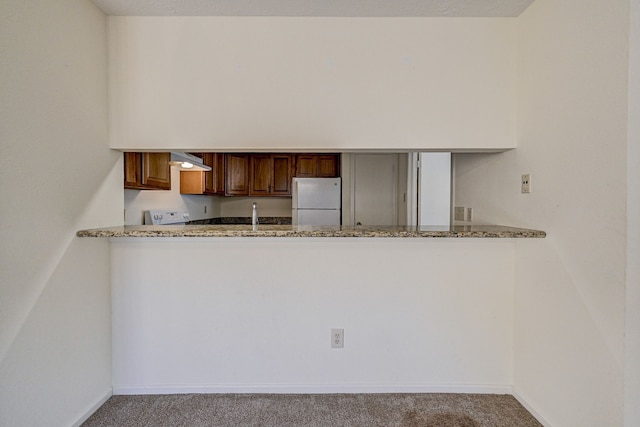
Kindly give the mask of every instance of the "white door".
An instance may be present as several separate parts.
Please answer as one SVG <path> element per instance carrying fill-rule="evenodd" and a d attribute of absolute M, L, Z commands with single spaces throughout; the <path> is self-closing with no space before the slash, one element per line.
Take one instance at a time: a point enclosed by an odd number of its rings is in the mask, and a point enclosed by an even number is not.
<path fill-rule="evenodd" d="M 397 215 L 397 200 L 398 178 L 397 174 L 398 160 L 398 154 L 353 154 L 353 172 L 354 225 L 369 225 L 394 226 L 398 224 Z"/>

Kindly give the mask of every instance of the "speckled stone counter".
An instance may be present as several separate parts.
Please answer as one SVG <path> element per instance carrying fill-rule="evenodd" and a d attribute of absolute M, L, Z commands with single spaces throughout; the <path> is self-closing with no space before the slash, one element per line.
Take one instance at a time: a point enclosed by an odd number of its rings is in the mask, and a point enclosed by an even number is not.
<path fill-rule="evenodd" d="M 251 225 L 199 225 L 157 226 L 146 225 L 142 226 L 121 226 L 77 231 L 77 237 L 105 237 L 109 238 L 130 237 L 148 238 L 159 237 L 215 237 L 310 237 L 391 238 L 544 238 L 547 234 L 542 231 L 496 225 L 437 227 L 432 226 L 422 227 L 393 227 L 305 226 L 277 225 L 259 225 L 255 231 Z"/>
<path fill-rule="evenodd" d="M 189 221 L 187 225 L 251 225 L 252 217 L 219 217 L 217 218 L 213 218 Z M 259 224 L 268 225 L 292 225 L 292 217 L 258 217 Z"/>

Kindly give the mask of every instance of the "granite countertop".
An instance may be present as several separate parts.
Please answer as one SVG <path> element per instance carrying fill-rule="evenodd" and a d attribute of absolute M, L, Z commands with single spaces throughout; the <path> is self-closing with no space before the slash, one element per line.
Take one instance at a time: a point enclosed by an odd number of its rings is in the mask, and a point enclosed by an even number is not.
<path fill-rule="evenodd" d="M 188 221 L 187 225 L 238 225 L 242 224 L 247 225 L 251 225 L 252 217 L 219 217 L 217 218 L 212 218 Z M 260 216 L 258 219 L 260 224 L 267 225 L 292 225 L 292 217 L 266 217 Z"/>
<path fill-rule="evenodd" d="M 255 231 L 251 225 L 191 225 L 157 226 L 148 225 L 138 226 L 121 226 L 77 231 L 77 237 L 106 237 L 110 238 L 125 237 L 358 237 L 373 238 L 378 237 L 391 238 L 544 238 L 547 234 L 542 231 L 496 225 L 483 225 L 440 227 L 436 226 L 415 227 L 313 226 L 268 225 L 260 224 Z"/>

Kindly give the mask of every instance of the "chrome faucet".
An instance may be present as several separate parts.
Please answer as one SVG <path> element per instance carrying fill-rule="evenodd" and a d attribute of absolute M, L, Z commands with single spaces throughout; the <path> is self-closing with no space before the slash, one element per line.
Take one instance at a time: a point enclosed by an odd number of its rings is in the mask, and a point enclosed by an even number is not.
<path fill-rule="evenodd" d="M 252 204 L 252 224 L 254 232 L 257 228 L 258 222 L 258 217 L 257 204 L 258 203 L 254 202 Z"/>

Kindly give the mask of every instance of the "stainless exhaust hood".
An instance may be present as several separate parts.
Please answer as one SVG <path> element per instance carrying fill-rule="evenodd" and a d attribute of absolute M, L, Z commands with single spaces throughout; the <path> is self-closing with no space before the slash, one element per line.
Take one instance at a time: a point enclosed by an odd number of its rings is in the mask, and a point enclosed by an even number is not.
<path fill-rule="evenodd" d="M 204 165 L 202 159 L 187 153 L 179 152 L 171 152 L 170 165 L 178 167 L 180 171 L 211 171 L 212 169 L 210 166 Z"/>

